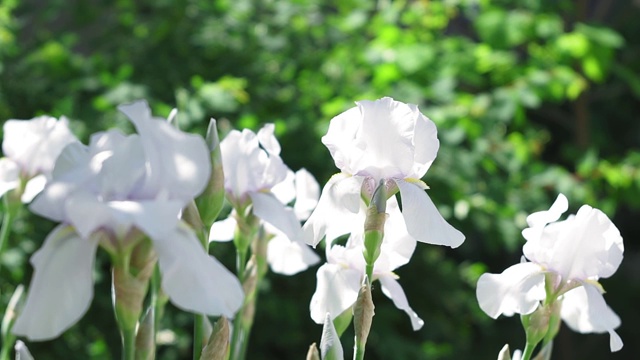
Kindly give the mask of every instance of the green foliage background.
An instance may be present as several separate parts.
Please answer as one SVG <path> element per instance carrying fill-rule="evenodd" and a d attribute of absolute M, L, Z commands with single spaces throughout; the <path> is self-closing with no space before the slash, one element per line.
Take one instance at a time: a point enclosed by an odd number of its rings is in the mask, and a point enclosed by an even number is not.
<path fill-rule="evenodd" d="M 361 100 L 388 96 L 417 105 L 437 124 L 441 146 L 438 157 L 424 179 L 430 186 L 429 194 L 447 219 L 468 237 L 464 245 L 455 251 L 420 243 L 411 263 L 397 271 L 412 307 L 426 321 L 423 330 L 412 332 L 409 320 L 379 290 L 375 292 L 376 313 L 367 351 L 368 359 L 493 359 L 504 343 L 522 349 L 525 339 L 517 317 L 492 320 L 479 309 L 475 297 L 475 282 L 483 271 L 499 272 L 520 260 L 526 214 L 547 208 L 560 191 L 567 195 L 574 213 L 583 202 L 601 209 L 615 221 L 625 240 L 625 260 L 614 277 L 601 281 L 608 292 L 605 300 L 623 319 L 619 332 L 626 345 L 620 353 L 609 354 L 608 335 L 580 335 L 563 326 L 555 345 L 555 359 L 628 359 L 639 352 L 640 260 L 638 237 L 640 233 L 640 21 L 640 4 L 636 1 L 553 0 L 341 1 L 307 0 L 167 0 L 69 1 L 3 0 L 0 4 L 0 119 L 28 119 L 40 114 L 70 117 L 74 132 L 85 141 L 91 133 L 113 127 L 131 130 L 128 122 L 115 109 L 118 104 L 146 97 L 156 114 L 167 116 L 172 107 L 179 108 L 179 123 L 184 130 L 203 133 L 210 117 L 218 118 L 224 131 L 275 122 L 284 160 L 294 170 L 305 166 L 323 183 L 337 170 L 320 140 L 331 118 Z M 320 340 L 321 327 L 311 322 L 307 307 L 315 286 L 315 268 L 291 278 L 270 274 L 261 295 L 248 359 L 302 359 L 310 343 Z M 49 342 L 27 344 L 37 359 L 120 357 L 119 341 L 110 303 L 108 261 L 100 256 L 96 269 L 96 295 L 89 313 L 60 338 Z M 0 275 L 0 299 L 4 305 L 18 283 L 27 283 L 32 271 L 27 262 L 54 224 L 24 212 L 16 222 Z M 161 327 L 174 330 L 159 349 L 159 359 L 190 358 L 191 316 L 169 307 Z M 231 268 L 233 250 L 218 244 L 213 251 Z M 349 332 L 342 338 L 346 350 L 353 344 Z"/>

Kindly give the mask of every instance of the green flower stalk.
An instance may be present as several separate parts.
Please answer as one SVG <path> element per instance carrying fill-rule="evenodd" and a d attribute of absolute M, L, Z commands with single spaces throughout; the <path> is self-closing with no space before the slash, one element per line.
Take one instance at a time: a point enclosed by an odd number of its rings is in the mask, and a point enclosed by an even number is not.
<path fill-rule="evenodd" d="M 245 294 L 245 301 L 242 307 L 235 317 L 230 357 L 233 360 L 245 359 L 250 334 L 254 319 L 257 301 L 259 284 L 266 274 L 268 269 L 267 257 L 267 244 L 269 239 L 263 228 L 257 223 L 258 231 L 249 228 L 240 226 L 251 234 L 255 234 L 255 240 L 251 242 L 252 251 L 252 255 L 250 259 L 242 270 L 241 280 Z"/>
<path fill-rule="evenodd" d="M 134 359 L 136 351 L 136 339 L 138 323 L 142 313 L 144 300 L 157 259 L 151 243 L 148 239 L 142 239 L 134 248 L 131 254 L 114 258 L 113 277 L 114 305 L 117 322 L 121 332 L 123 343 L 123 359 Z"/>
<path fill-rule="evenodd" d="M 12 295 L 8 304 L 2 320 L 1 329 L 2 346 L 0 352 L 0 360 L 9 360 L 9 355 L 15 341 L 15 335 L 11 334 L 11 329 L 15 321 L 17 315 L 19 303 L 24 296 L 24 285 L 18 285 Z"/>

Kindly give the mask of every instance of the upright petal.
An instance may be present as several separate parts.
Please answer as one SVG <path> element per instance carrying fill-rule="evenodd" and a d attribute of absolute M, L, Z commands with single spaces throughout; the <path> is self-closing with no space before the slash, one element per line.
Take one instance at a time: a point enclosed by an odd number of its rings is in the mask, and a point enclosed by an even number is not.
<path fill-rule="evenodd" d="M 402 180 L 395 180 L 401 193 L 402 211 L 409 234 L 418 241 L 438 245 L 446 245 L 455 248 L 461 245 L 464 241 L 465 237 L 461 232 L 451 226 L 441 215 L 425 191 L 417 186 Z"/>
<path fill-rule="evenodd" d="M 510 316 L 515 313 L 522 314 L 530 314 L 538 307 L 539 301 L 545 299 L 545 292 L 544 287 L 545 275 L 540 266 L 534 263 L 527 262 L 514 265 L 506 269 L 500 274 L 496 274 L 484 273 L 479 279 L 477 284 L 476 295 L 480 308 L 491 317 L 495 319 L 502 314 Z"/>
<path fill-rule="evenodd" d="M 584 286 L 576 288 L 564 294 L 562 302 L 561 312 L 561 316 L 568 326 L 575 331 L 582 333 L 599 333 L 608 332 L 610 335 L 610 346 L 612 352 L 620 350 L 623 344 L 620 338 L 614 330 L 616 328 L 620 326 L 621 320 L 606 303 L 598 288 L 588 283 L 584 283 Z"/>
<path fill-rule="evenodd" d="M 52 339 L 58 336 L 81 318 L 88 309 L 93 295 L 93 285 L 92 274 L 97 244 L 97 240 L 80 238 L 70 226 L 59 225 L 48 235 L 40 249 L 30 258 L 34 268 L 34 274 L 30 285 L 26 303 L 13 328 L 14 334 L 26 337 L 30 340 L 39 341 Z"/>
<path fill-rule="evenodd" d="M 409 105 L 396 101 L 388 97 L 373 101 L 361 101 L 357 102 L 363 118 L 362 126 L 356 136 L 355 143 L 363 151 L 363 155 L 358 162 L 353 162 L 354 174 L 361 175 L 371 175 L 377 180 L 384 178 L 403 178 L 412 172 L 414 156 L 413 136 L 417 115 Z M 420 142 L 426 139 L 419 139 Z"/>
<path fill-rule="evenodd" d="M 274 134 L 275 129 L 275 125 L 272 123 L 267 123 L 258 131 L 257 136 L 261 146 L 269 153 L 275 155 L 280 155 L 281 148 L 279 143 Z"/>
<path fill-rule="evenodd" d="M 146 101 L 139 101 L 131 104 L 123 105 L 118 107 L 134 124 L 142 141 L 148 161 L 148 168 L 149 174 L 144 185 L 139 188 L 140 195 L 147 198 L 165 192 L 185 202 L 202 192 L 208 181 L 211 171 L 210 156 L 208 148 L 203 138 L 197 135 L 185 133 L 180 131 L 165 121 L 152 117 Z"/>
<path fill-rule="evenodd" d="M 526 217 L 527 222 L 530 227 L 544 226 L 546 224 L 554 222 L 558 220 L 562 214 L 568 210 L 568 201 L 565 195 L 561 193 L 559 193 L 557 198 L 548 210 L 535 212 Z"/>
<path fill-rule="evenodd" d="M 355 302 L 360 288 L 360 284 L 362 273 L 359 271 L 343 267 L 339 265 L 326 263 L 318 269 L 316 290 L 312 297 L 310 304 L 310 311 L 311 317 L 316 323 L 320 324 L 324 323 L 326 314 L 329 313 L 333 319 L 352 306 Z"/>
<path fill-rule="evenodd" d="M 437 136 L 437 130 L 434 122 L 420 112 L 417 106 L 413 105 L 409 105 L 416 117 L 413 136 L 412 143 L 415 148 L 413 169 L 411 174 L 405 174 L 409 177 L 419 179 L 423 177 L 435 159 L 440 145 Z"/>
<path fill-rule="evenodd" d="M 165 237 L 153 239 L 159 262 L 162 278 L 162 288 L 177 307 L 189 311 L 214 316 L 224 316 L 232 319 L 243 302 L 244 296 L 241 284 L 235 276 L 214 258 L 208 255 L 194 234 L 186 225 L 182 225 L 171 234 Z"/>
<path fill-rule="evenodd" d="M 574 279 L 583 280 L 611 276 L 617 269 L 622 260 L 624 249 L 622 239 L 618 230 L 608 217 L 599 210 L 584 204 L 579 210 L 577 214 L 563 221 L 553 223 L 546 226 L 539 239 L 532 241 L 528 241 L 523 250 L 528 259 L 539 263 L 557 272 L 565 279 Z"/>
<path fill-rule="evenodd" d="M 410 306 L 403 290 L 399 283 L 391 276 L 383 276 L 378 279 L 380 280 L 383 293 L 393 301 L 395 306 L 399 309 L 405 311 L 411 320 L 412 326 L 414 331 L 419 330 L 424 325 L 424 321 L 415 313 Z"/>
<path fill-rule="evenodd" d="M 354 166 L 364 154 L 362 149 L 357 146 L 354 141 L 357 134 L 362 125 L 362 116 L 359 107 L 354 107 L 334 117 L 330 122 L 327 134 L 322 137 L 321 141 L 329 150 L 337 168 L 343 172 L 352 175 L 358 170 Z"/>

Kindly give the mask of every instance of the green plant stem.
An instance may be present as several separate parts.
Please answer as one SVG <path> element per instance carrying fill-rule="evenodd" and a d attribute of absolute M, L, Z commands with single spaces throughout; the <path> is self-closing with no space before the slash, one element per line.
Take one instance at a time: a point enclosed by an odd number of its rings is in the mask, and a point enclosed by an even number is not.
<path fill-rule="evenodd" d="M 8 207 L 9 207 L 5 198 L 5 211 L 3 216 L 3 220 L 0 232 L 0 270 L 2 266 L 2 261 L 1 261 L 4 248 L 9 236 L 14 215 Z"/>
<path fill-rule="evenodd" d="M 193 347 L 193 360 L 199 360 L 201 356 L 203 347 L 204 333 L 204 315 L 200 314 L 194 314 L 194 324 Z M 208 240 L 207 233 L 204 229 L 200 229 L 197 233 L 201 244 L 208 254 Z"/>
<path fill-rule="evenodd" d="M 249 337 L 253 323 L 258 293 L 259 284 L 266 274 L 268 268 L 266 256 L 267 244 L 269 239 L 254 217 L 246 218 L 247 221 L 239 226 L 240 231 L 237 232 L 236 244 L 242 245 L 237 247 L 237 254 L 238 276 L 243 286 L 245 294 L 245 299 L 243 305 L 234 318 L 234 324 L 230 352 L 230 360 L 241 360 L 245 359 L 247 350 Z M 252 250 L 251 258 L 247 261 L 249 246 Z"/>
<path fill-rule="evenodd" d="M 0 354 L 0 359 L 3 360 L 9 360 L 10 358 L 10 353 L 12 348 L 15 341 L 15 336 L 8 334 L 7 338 L 3 339 L 3 341 L 2 348 Z"/>
<path fill-rule="evenodd" d="M 356 342 L 356 343 L 354 346 L 354 360 L 363 360 L 364 358 L 365 350 L 365 346 L 363 345 L 361 345 Z"/>
<path fill-rule="evenodd" d="M 534 351 L 537 344 L 532 344 L 531 342 L 527 341 L 522 356 L 521 360 L 530 360 L 532 355 L 533 355 L 533 351 Z"/>
<path fill-rule="evenodd" d="M 4 245 L 9 237 L 9 233 L 11 232 L 11 224 L 13 221 L 13 216 L 7 207 L 7 203 L 5 200 L 5 210 L 4 215 L 2 218 L 2 230 L 0 230 L 0 269 L 2 269 L 2 250 L 4 250 Z M 2 349 L 0 353 L 0 359 L 5 360 L 9 360 L 9 354 L 13 345 L 15 338 L 8 334 L 6 339 L 2 339 Z"/>
<path fill-rule="evenodd" d="M 135 328 L 121 328 L 121 332 L 123 345 L 122 360 L 135 360 L 135 343 L 136 333 Z"/>

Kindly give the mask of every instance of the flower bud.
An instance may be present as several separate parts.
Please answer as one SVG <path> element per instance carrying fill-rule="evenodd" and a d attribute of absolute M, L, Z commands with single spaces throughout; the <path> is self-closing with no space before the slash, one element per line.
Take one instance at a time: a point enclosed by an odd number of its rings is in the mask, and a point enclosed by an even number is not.
<path fill-rule="evenodd" d="M 325 318 L 320 347 L 321 356 L 323 360 L 343 360 L 344 356 L 342 346 L 338 335 L 332 322 L 331 317 L 329 313 L 327 313 Z"/>
<path fill-rule="evenodd" d="M 141 360 L 150 360 L 155 359 L 155 323 L 154 319 L 155 315 L 154 307 L 149 307 L 147 310 L 140 323 L 136 337 L 136 359 Z"/>
<path fill-rule="evenodd" d="M 320 360 L 320 355 L 315 342 L 314 343 L 310 345 L 306 358 L 306 360 Z"/>
<path fill-rule="evenodd" d="M 546 335 L 549 330 L 549 323 L 553 306 L 539 306 L 533 313 L 521 316 L 521 320 L 526 333 L 527 342 L 534 345 L 539 343 Z"/>
<path fill-rule="evenodd" d="M 203 350 L 200 359 L 203 360 L 226 360 L 230 350 L 230 328 L 228 320 L 224 317 L 220 317 L 220 319 L 216 322 L 211 335 L 207 344 Z"/>
<path fill-rule="evenodd" d="M 506 343 L 499 353 L 498 356 L 497 360 L 511 360 L 509 345 L 507 344 Z"/>
<path fill-rule="evenodd" d="M 200 212 L 204 224 L 208 229 L 214 223 L 220 212 L 223 206 L 225 197 L 224 180 L 224 175 L 219 138 L 215 119 L 211 119 L 207 132 L 206 140 L 210 153 L 210 158 L 212 169 L 211 175 L 208 183 L 204 191 L 196 200 L 196 204 Z"/>
<path fill-rule="evenodd" d="M 34 360 L 33 356 L 32 356 L 27 347 L 22 341 L 18 340 L 16 343 L 14 348 L 16 353 L 15 359 L 18 360 Z"/>
<path fill-rule="evenodd" d="M 375 315 L 374 310 L 375 307 L 372 299 L 370 282 L 366 277 L 364 282 L 360 289 L 356 302 L 354 305 L 354 322 L 356 345 L 358 347 L 364 348 L 371 328 L 373 316 Z"/>

